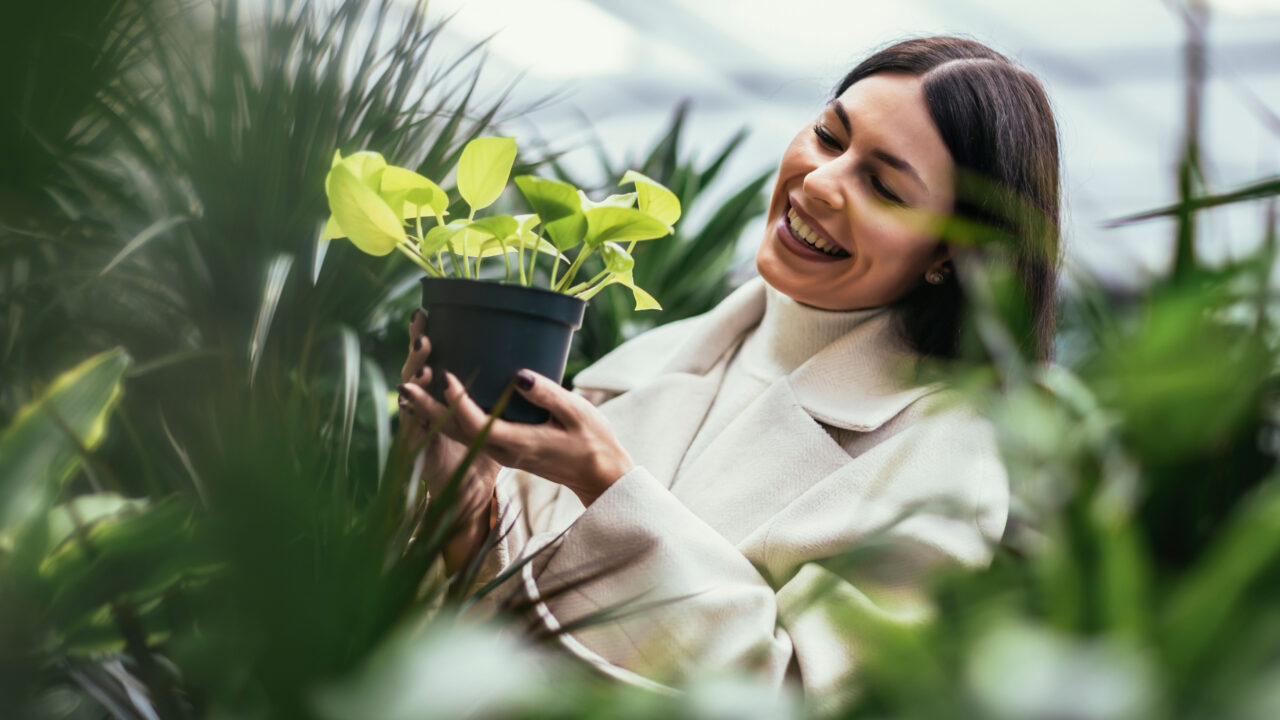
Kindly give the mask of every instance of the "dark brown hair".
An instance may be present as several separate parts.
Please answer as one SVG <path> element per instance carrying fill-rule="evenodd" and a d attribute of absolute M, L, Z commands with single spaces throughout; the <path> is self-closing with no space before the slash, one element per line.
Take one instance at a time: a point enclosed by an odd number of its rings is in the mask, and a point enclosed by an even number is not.
<path fill-rule="evenodd" d="M 1044 90 L 1036 78 L 1003 55 L 978 42 L 962 38 L 942 36 L 902 41 L 876 52 L 848 73 L 834 89 L 835 98 L 860 79 L 879 73 L 898 72 L 922 78 L 925 98 L 934 122 L 956 166 L 957 183 L 954 216 L 969 228 L 981 226 L 975 247 L 958 249 L 968 259 L 1006 263 L 1021 297 L 1021 318 L 1011 323 L 1027 355 L 1042 360 L 1051 355 L 1055 325 L 1055 298 L 1060 240 L 1059 153 L 1056 124 Z M 957 356 L 967 305 L 964 265 L 957 257 L 957 270 L 938 286 L 923 281 L 897 302 L 899 324 L 906 341 L 920 354 L 949 358 Z"/>

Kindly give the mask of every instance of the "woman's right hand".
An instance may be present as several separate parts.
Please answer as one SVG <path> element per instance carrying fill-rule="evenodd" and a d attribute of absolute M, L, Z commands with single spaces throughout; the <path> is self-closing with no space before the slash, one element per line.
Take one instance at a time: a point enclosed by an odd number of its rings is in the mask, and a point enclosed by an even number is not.
<path fill-rule="evenodd" d="M 438 431 L 427 438 L 430 418 L 419 415 L 413 409 L 413 399 L 431 405 L 432 415 L 439 418 L 446 410 L 425 391 L 432 378 L 432 371 L 426 364 L 432 346 L 425 333 L 426 319 L 422 309 L 414 310 L 410 326 L 410 349 L 401 373 L 399 408 L 401 428 L 412 446 L 422 445 L 422 472 L 428 491 L 435 495 L 443 488 L 467 454 L 467 446 Z M 446 551 L 446 564 L 450 572 L 454 572 L 468 560 L 488 533 L 491 498 L 501 465 L 481 451 L 474 460 L 462 482 L 458 499 L 463 509 L 460 531 Z"/>

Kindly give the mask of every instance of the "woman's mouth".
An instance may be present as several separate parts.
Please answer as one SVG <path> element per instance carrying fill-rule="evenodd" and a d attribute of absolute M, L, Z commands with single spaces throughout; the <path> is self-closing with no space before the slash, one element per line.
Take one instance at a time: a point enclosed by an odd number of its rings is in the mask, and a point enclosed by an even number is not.
<path fill-rule="evenodd" d="M 785 246 L 797 254 L 808 259 L 823 261 L 837 261 L 851 257 L 849 252 L 829 241 L 812 229 L 789 203 L 784 217 L 779 220 L 777 231 Z"/>

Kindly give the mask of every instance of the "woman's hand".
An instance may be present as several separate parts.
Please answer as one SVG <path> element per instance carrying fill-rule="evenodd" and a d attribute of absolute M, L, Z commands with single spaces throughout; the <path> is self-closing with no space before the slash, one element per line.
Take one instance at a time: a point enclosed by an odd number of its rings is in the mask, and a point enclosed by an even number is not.
<path fill-rule="evenodd" d="M 443 413 L 443 408 L 426 394 L 424 389 L 431 380 L 432 370 L 425 364 L 432 348 L 425 334 L 426 317 L 421 310 L 415 310 L 410 325 L 410 351 L 402 368 L 399 405 L 401 427 L 412 448 L 423 443 L 421 459 L 423 476 L 429 493 L 438 494 L 467 454 L 467 445 L 440 431 L 427 438 L 433 419 Z M 458 498 L 462 510 L 459 530 L 445 551 L 446 566 L 451 573 L 463 566 L 478 550 L 489 531 L 490 506 L 497 475 L 502 466 L 485 452 L 477 455 L 462 482 Z M 433 415 L 420 410 L 412 402 L 415 392 L 432 403 Z"/>
<path fill-rule="evenodd" d="M 552 419 L 542 424 L 514 423 L 498 419 L 494 421 L 484 447 L 485 453 L 504 465 L 524 470 L 565 486 L 576 493 L 587 506 L 634 466 L 632 459 L 618 441 L 603 415 L 585 399 L 546 377 L 528 370 L 521 370 L 516 376 L 516 389 L 529 401 L 550 411 Z M 483 429 L 490 418 L 466 393 L 460 382 L 451 373 L 446 373 L 446 399 L 457 408 L 443 425 L 444 432 L 460 443 L 470 443 Z M 445 409 L 417 385 L 409 385 L 412 411 L 436 419 L 445 416 Z"/>

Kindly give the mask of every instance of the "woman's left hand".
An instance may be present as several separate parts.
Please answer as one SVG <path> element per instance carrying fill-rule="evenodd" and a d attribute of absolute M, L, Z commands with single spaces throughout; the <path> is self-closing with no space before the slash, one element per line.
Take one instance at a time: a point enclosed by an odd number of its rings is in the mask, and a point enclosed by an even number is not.
<path fill-rule="evenodd" d="M 632 459 L 618 441 L 604 416 L 587 400 L 546 377 L 527 369 L 517 373 L 516 388 L 527 400 L 550 411 L 551 419 L 543 424 L 515 423 L 496 419 L 484 444 L 485 453 L 506 466 L 524 470 L 572 489 L 587 506 L 634 466 Z M 441 429 L 450 437 L 468 444 L 478 436 L 490 418 L 466 393 L 460 381 L 446 372 L 446 399 L 458 408 Z M 406 385 L 409 399 L 419 417 L 429 417 L 433 423 L 445 412 L 445 408 L 433 400 L 417 385 Z"/>

